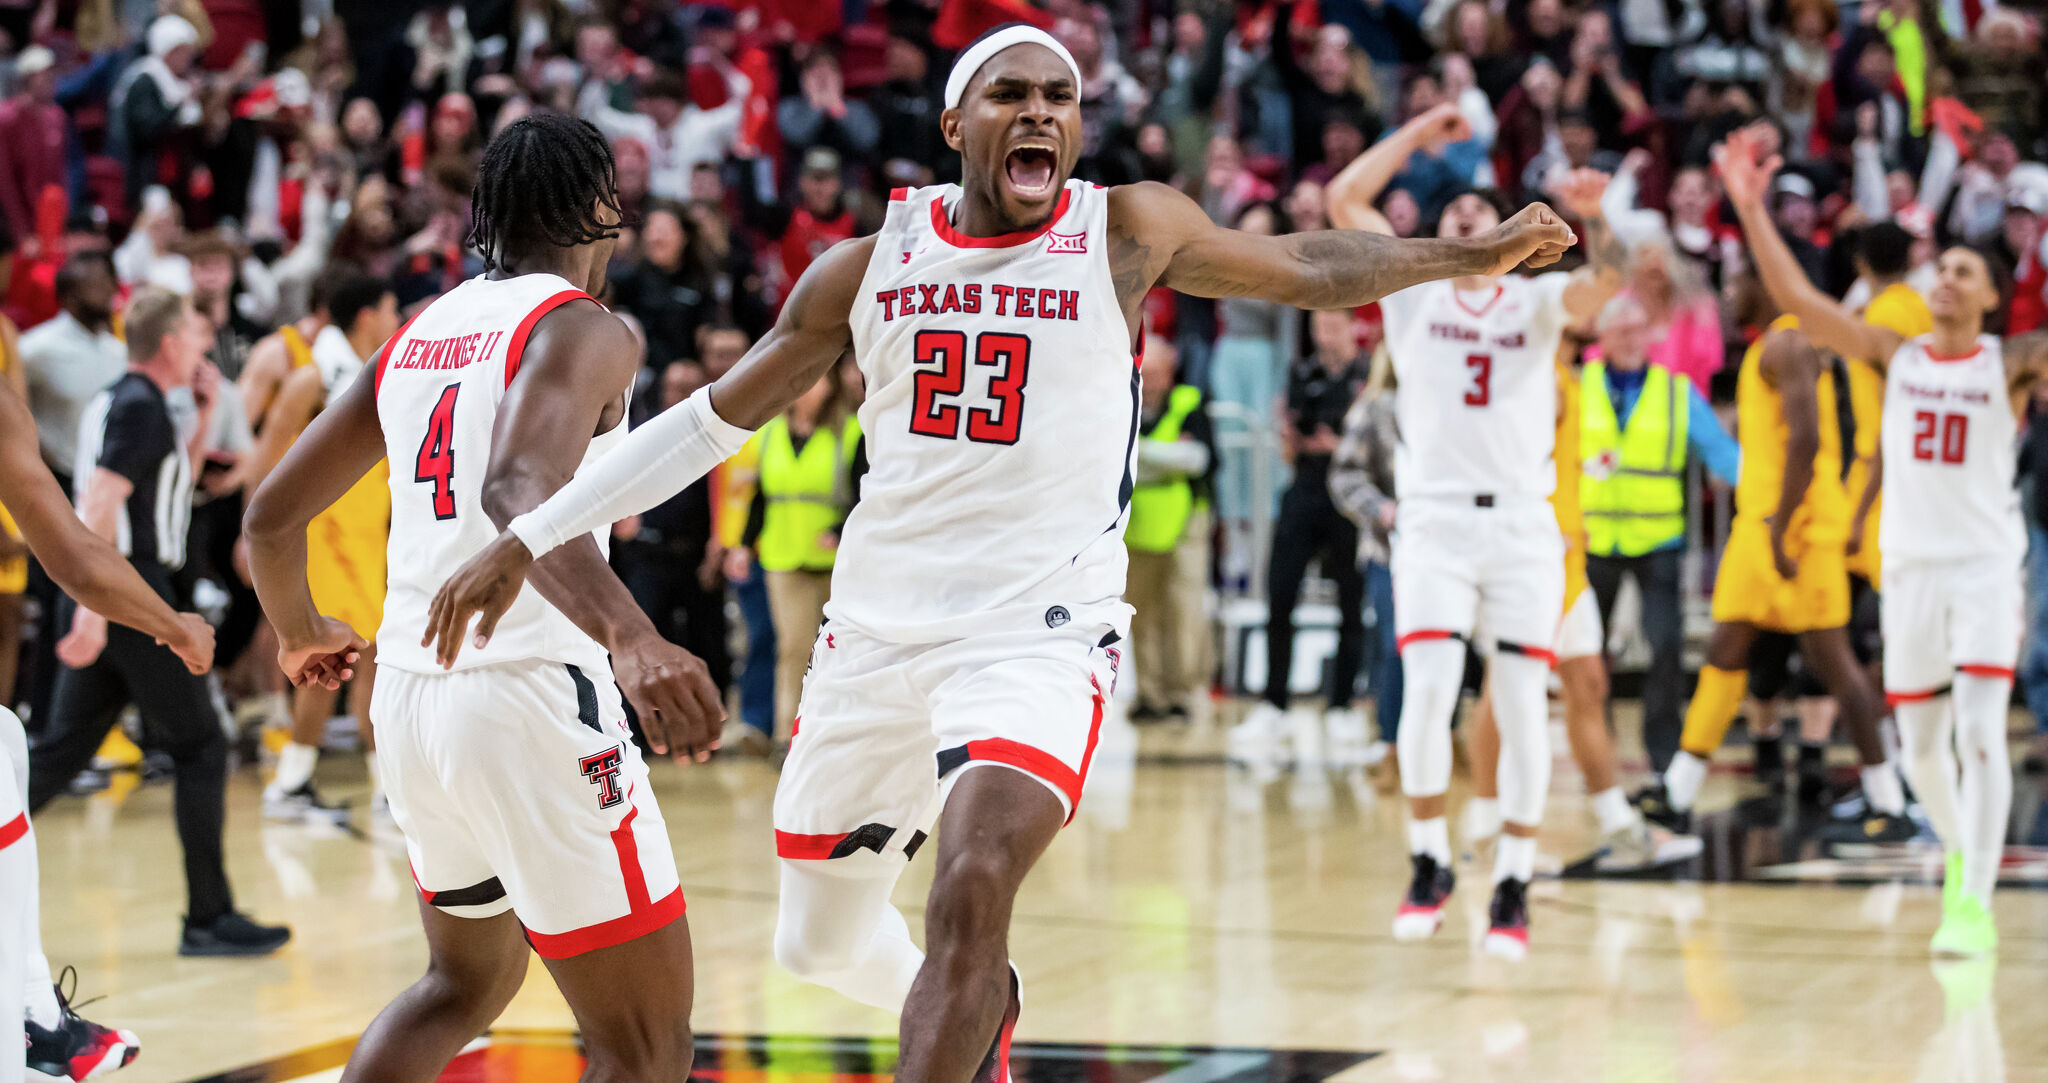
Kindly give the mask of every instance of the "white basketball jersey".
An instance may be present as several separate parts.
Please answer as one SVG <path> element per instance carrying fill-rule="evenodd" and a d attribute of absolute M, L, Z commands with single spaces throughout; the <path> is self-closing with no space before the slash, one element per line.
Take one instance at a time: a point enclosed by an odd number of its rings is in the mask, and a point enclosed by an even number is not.
<path fill-rule="evenodd" d="M 498 407 L 517 370 L 528 337 L 543 314 L 588 295 L 558 276 L 533 273 L 495 281 L 481 277 L 466 281 L 421 310 L 387 345 L 376 369 L 378 410 L 390 462 L 391 518 L 385 615 L 378 637 L 379 663 L 418 673 L 442 673 L 431 646 L 421 647 L 430 600 L 450 576 L 500 534 L 480 504 Z M 576 665 L 601 686 L 611 681 L 607 652 L 528 586 L 505 614 L 487 646 L 465 645 L 454 666 L 457 670 L 533 658 Z M 584 458 L 586 465 L 624 438 L 624 422 L 593 438 Z M 608 531 L 593 534 L 600 548 L 606 548 Z"/>
<path fill-rule="evenodd" d="M 1568 320 L 1561 301 L 1571 276 L 1553 272 L 1535 277 L 1504 276 L 1480 293 L 1461 292 L 1449 280 L 1420 284 L 1381 300 L 1387 343 L 1398 382 L 1397 411 L 1400 433 L 1395 462 L 1399 496 L 1548 496 L 1556 485 L 1553 459 L 1557 411 L 1554 358 Z"/>
<path fill-rule="evenodd" d="M 1931 350 L 1931 335 L 1903 343 L 1888 366 L 1881 434 L 1884 500 L 1880 518 L 1880 544 L 1887 561 L 1965 559 L 1984 556 L 2019 557 L 2026 549 L 2026 533 L 2015 483 L 2017 424 L 2010 402 L 2000 339 L 1981 336 L 1973 352 L 1952 358 L 1938 356 Z"/>
<path fill-rule="evenodd" d="M 839 547 L 827 616 L 893 642 L 930 642 L 993 630 L 1062 625 L 1078 606 L 1121 605 L 1127 562 L 1122 536 L 1133 480 L 1139 377 L 1127 325 L 1112 284 L 1106 243 L 1107 189 L 1070 179 L 1050 222 L 1042 229 L 992 238 L 961 236 L 948 222 L 961 189 L 951 185 L 895 191 L 851 315 L 852 343 L 867 386 L 859 416 L 870 465 Z"/>

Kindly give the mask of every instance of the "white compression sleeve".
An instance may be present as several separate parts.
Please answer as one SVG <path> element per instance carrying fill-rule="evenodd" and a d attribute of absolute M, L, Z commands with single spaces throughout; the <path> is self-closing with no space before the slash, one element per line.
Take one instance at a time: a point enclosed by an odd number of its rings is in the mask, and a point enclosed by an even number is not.
<path fill-rule="evenodd" d="M 708 388 L 635 428 L 617 448 L 584 470 L 534 510 L 514 518 L 508 529 L 523 542 L 536 559 L 572 538 L 591 533 L 624 518 L 647 511 L 671 497 L 738 451 L 753 432 L 726 423 L 712 407 Z"/>

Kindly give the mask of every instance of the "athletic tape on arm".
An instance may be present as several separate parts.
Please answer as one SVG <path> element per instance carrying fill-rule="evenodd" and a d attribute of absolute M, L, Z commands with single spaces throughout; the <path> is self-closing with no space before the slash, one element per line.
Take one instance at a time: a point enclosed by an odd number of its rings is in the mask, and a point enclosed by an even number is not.
<path fill-rule="evenodd" d="M 585 469 L 538 507 L 513 519 L 508 528 L 538 558 L 570 539 L 609 527 L 614 522 L 646 511 L 670 498 L 737 452 L 753 432 L 727 423 L 712 408 L 707 388 L 634 429 L 618 447 Z"/>

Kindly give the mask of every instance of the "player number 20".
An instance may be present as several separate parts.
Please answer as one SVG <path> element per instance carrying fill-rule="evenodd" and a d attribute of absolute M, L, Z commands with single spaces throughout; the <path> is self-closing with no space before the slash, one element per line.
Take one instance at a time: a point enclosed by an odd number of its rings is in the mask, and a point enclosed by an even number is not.
<path fill-rule="evenodd" d="M 969 346 L 965 332 L 928 330 L 918 332 L 914 341 L 914 360 L 919 367 L 914 380 L 910 428 L 913 433 L 944 439 L 957 439 L 961 435 L 963 408 L 965 437 L 976 442 L 1011 445 L 1019 439 L 1031 343 L 1026 335 L 1002 332 L 984 332 L 974 337 L 973 364 L 993 367 L 988 389 L 988 405 L 960 406 L 966 384 Z"/>
<path fill-rule="evenodd" d="M 1965 461 L 1969 415 L 1958 413 L 1943 413 L 1922 410 L 1915 413 L 1912 450 L 1914 458 L 1921 461 L 1937 461 L 1947 464 L 1960 464 Z"/>

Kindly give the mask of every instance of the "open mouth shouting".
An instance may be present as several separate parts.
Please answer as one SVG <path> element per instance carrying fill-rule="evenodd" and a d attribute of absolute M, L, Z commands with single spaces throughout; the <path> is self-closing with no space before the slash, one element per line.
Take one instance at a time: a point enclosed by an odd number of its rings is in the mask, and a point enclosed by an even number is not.
<path fill-rule="evenodd" d="M 1029 139 L 1014 146 L 1006 156 L 1004 166 L 1006 179 L 1014 194 L 1020 199 L 1028 201 L 1044 199 L 1055 191 L 1058 156 L 1058 149 L 1051 141 L 1043 139 Z"/>

